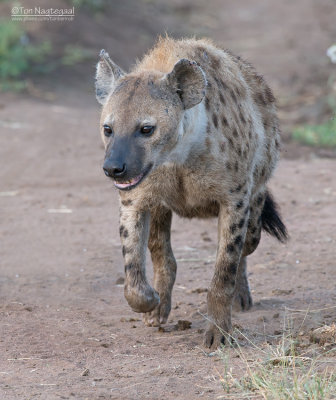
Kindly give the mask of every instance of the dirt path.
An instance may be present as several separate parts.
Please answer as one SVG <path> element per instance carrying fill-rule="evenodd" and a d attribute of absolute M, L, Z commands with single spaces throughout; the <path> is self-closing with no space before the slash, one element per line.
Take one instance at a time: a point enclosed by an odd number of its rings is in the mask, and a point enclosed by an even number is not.
<path fill-rule="evenodd" d="M 213 272 L 213 262 L 216 249 L 216 221 L 186 221 L 175 217 L 173 231 L 173 245 L 178 263 L 178 274 L 173 296 L 173 308 L 166 332 L 143 326 L 139 316 L 131 311 L 123 297 L 123 287 L 116 282 L 124 275 L 118 232 L 118 209 L 116 192 L 101 171 L 102 150 L 97 133 L 98 108 L 93 104 L 78 101 L 49 105 L 27 99 L 8 102 L 0 112 L 0 119 L 3 124 L 0 147 L 1 173 L 1 265 L 0 288 L 1 314 L 0 337 L 0 398 L 81 399 L 166 399 L 215 398 L 224 393 L 219 382 L 225 365 L 217 356 L 209 357 L 201 346 L 205 321 L 201 314 L 205 311 L 206 289 Z M 313 158 L 296 161 L 282 160 L 271 186 L 280 204 L 291 235 L 291 242 L 284 247 L 266 236 L 249 262 L 249 273 L 255 305 L 251 312 L 234 314 L 233 322 L 255 341 L 275 340 L 282 329 L 285 309 L 317 309 L 335 306 L 335 205 L 336 195 L 335 160 Z M 336 320 L 335 307 L 323 311 L 306 320 L 305 330 Z M 191 330 L 177 331 L 173 326 L 181 319 L 192 322 Z M 17 119 L 18 108 L 24 117 Z"/>

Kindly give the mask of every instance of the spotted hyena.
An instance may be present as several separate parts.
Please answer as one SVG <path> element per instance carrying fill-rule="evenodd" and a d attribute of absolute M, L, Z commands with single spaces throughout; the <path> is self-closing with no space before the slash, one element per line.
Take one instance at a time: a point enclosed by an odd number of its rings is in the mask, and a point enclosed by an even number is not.
<path fill-rule="evenodd" d="M 231 327 L 231 310 L 233 302 L 246 311 L 252 304 L 246 272 L 246 257 L 258 247 L 262 228 L 283 242 L 287 236 L 286 229 L 280 218 L 276 205 L 266 185 L 277 162 L 280 142 L 274 95 L 263 79 L 250 64 L 206 40 L 176 40 L 166 38 L 159 40 L 155 47 L 139 62 L 130 73 L 126 73 L 111 60 L 103 49 L 97 66 L 96 93 L 98 101 L 103 105 L 101 117 L 101 134 L 106 150 L 103 168 L 106 175 L 112 179 L 120 195 L 120 233 L 125 264 L 125 279 L 124 294 L 133 311 L 144 313 L 144 322 L 152 327 L 166 322 L 171 309 L 171 296 L 176 274 L 176 263 L 170 243 L 170 231 L 173 212 L 187 218 L 218 217 L 218 244 L 214 275 L 207 294 L 208 320 L 205 335 L 205 346 L 216 346 L 224 340 L 223 332 L 229 332 Z M 150 250 L 154 268 L 154 289 L 149 284 L 146 277 L 146 247 Z"/>

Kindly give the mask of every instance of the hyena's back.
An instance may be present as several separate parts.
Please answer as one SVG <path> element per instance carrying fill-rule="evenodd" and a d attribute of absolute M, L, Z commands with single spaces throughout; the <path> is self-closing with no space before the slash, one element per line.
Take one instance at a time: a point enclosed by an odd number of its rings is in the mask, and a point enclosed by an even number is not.
<path fill-rule="evenodd" d="M 207 88 L 204 102 L 208 119 L 207 134 L 209 138 L 207 142 L 207 151 L 212 153 L 216 159 L 225 162 L 226 180 L 232 169 L 232 175 L 248 175 L 252 169 L 253 179 L 253 192 L 257 194 L 261 185 L 269 179 L 278 159 L 280 144 L 278 119 L 276 113 L 275 100 L 272 92 L 264 80 L 249 63 L 234 55 L 229 51 L 218 48 L 209 40 L 205 39 L 199 40 L 190 39 L 177 41 L 167 38 L 160 40 L 155 48 L 148 53 L 136 67 L 134 72 L 157 70 L 161 72 L 169 72 L 180 58 L 185 58 L 195 61 L 200 65 L 206 76 Z"/>

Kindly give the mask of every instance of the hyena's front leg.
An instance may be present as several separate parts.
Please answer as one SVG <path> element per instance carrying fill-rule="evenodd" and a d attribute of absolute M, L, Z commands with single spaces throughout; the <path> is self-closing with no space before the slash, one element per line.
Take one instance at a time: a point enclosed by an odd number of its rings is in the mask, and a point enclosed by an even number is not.
<path fill-rule="evenodd" d="M 122 249 L 125 265 L 125 277 L 124 294 L 127 301 L 133 311 L 142 313 L 151 311 L 159 304 L 160 300 L 158 293 L 148 284 L 145 271 L 146 263 L 146 253 L 149 231 L 149 222 L 150 218 L 149 211 L 140 211 L 130 204 L 130 200 L 123 200 L 120 211 L 120 233 L 122 244 Z"/>
<path fill-rule="evenodd" d="M 148 245 L 150 251 L 153 264 L 154 274 L 154 288 L 159 293 L 160 299 L 160 303 L 152 312 L 144 314 L 144 321 L 147 326 L 157 326 L 166 323 L 171 309 L 171 296 L 176 274 L 176 262 L 172 250 L 170 240 L 170 233 L 172 217 L 172 212 L 164 207 L 161 207 L 151 211 L 150 233 Z"/>
<path fill-rule="evenodd" d="M 231 316 L 232 302 L 234 294 L 237 270 L 239 265 L 246 234 L 246 229 L 249 211 L 249 207 L 244 207 L 244 202 L 240 201 L 231 207 L 220 205 L 218 225 L 218 247 L 215 268 L 215 272 L 209 289 L 207 298 L 208 306 L 208 317 L 209 319 L 205 335 L 205 346 L 209 347 L 213 346 L 218 347 L 220 343 L 224 343 L 224 337 L 223 333 L 231 331 Z"/>

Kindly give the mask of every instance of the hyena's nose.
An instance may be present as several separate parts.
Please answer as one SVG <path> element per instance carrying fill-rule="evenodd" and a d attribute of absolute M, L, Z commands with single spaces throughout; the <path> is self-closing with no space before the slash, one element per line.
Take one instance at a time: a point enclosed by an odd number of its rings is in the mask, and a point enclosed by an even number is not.
<path fill-rule="evenodd" d="M 103 168 L 105 175 L 112 178 L 121 178 L 125 176 L 126 172 L 126 164 L 122 164 L 118 165 L 116 163 L 112 163 L 111 161 L 107 159 L 104 163 Z"/>

